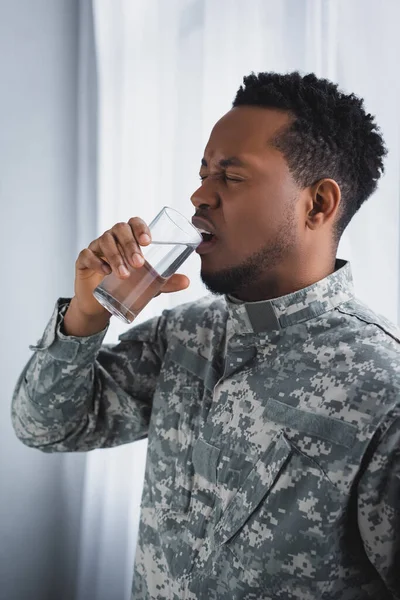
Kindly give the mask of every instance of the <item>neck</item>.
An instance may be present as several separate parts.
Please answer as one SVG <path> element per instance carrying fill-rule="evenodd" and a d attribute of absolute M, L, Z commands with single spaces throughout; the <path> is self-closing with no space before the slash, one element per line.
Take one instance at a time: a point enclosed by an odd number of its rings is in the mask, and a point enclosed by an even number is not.
<path fill-rule="evenodd" d="M 335 258 L 332 258 L 323 263 L 319 262 L 306 261 L 297 264 L 288 269 L 286 265 L 275 269 L 264 274 L 256 281 L 242 290 L 239 290 L 232 295 L 243 302 L 254 302 L 273 299 L 290 294 L 305 288 L 323 279 L 335 271 Z"/>

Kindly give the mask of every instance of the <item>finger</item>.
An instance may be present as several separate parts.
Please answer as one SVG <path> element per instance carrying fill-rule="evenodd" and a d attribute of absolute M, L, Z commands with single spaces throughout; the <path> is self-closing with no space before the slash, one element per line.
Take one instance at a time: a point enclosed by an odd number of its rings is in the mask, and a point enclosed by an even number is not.
<path fill-rule="evenodd" d="M 139 245 L 131 227 L 128 223 L 121 222 L 114 225 L 111 231 L 112 234 L 117 243 L 117 246 L 125 261 L 135 268 L 141 267 L 144 263 L 144 259 Z"/>
<path fill-rule="evenodd" d="M 130 272 L 123 256 L 111 231 L 106 231 L 102 236 L 89 245 L 89 249 L 97 253 L 102 255 L 107 262 L 111 267 L 114 274 L 118 277 L 123 279 L 129 276 Z"/>
<path fill-rule="evenodd" d="M 76 268 L 82 271 L 86 269 L 92 270 L 98 273 L 103 275 L 111 273 L 111 267 L 92 251 L 88 248 L 84 248 L 79 254 L 76 263 Z"/>
<path fill-rule="evenodd" d="M 188 288 L 190 284 L 190 280 L 187 276 L 180 274 L 175 274 L 171 276 L 160 290 L 160 293 L 168 293 L 180 291 Z"/>
<path fill-rule="evenodd" d="M 143 220 L 138 217 L 134 217 L 129 219 L 128 223 L 131 228 L 134 235 L 139 244 L 144 246 L 149 244 L 151 241 L 151 233 L 149 228 Z"/>

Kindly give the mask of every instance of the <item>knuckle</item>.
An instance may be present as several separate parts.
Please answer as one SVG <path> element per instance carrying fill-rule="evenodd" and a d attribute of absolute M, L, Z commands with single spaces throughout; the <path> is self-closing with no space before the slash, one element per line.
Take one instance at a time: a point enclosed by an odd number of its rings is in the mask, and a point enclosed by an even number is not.
<path fill-rule="evenodd" d="M 119 252 L 112 252 L 107 255 L 107 259 L 113 264 L 118 266 L 124 263 L 121 255 Z"/>
<path fill-rule="evenodd" d="M 87 248 L 86 248 L 82 250 L 81 251 L 79 254 L 76 262 L 81 261 L 87 259 L 91 256 L 92 252 Z"/>
<path fill-rule="evenodd" d="M 136 251 L 140 248 L 139 247 L 135 239 L 133 237 L 132 239 L 127 241 L 125 244 L 125 249 L 130 252 L 132 251 Z"/>
<path fill-rule="evenodd" d="M 138 229 L 136 228 L 144 229 L 142 228 L 146 226 L 145 225 L 144 221 L 141 218 L 137 217 L 134 217 L 129 220 L 129 224 L 135 228 Z"/>
<path fill-rule="evenodd" d="M 95 268 L 100 261 L 93 252 L 89 249 L 85 247 L 79 254 L 75 264 L 76 267 Z"/>
<path fill-rule="evenodd" d="M 112 229 L 116 231 L 118 231 L 125 230 L 127 226 L 127 223 L 123 222 L 119 222 L 115 224 Z"/>
<path fill-rule="evenodd" d="M 92 250 L 92 248 L 93 248 L 98 244 L 98 240 L 100 239 L 95 239 L 97 240 L 94 240 L 89 244 L 87 248 L 83 249 L 86 250 Z"/>

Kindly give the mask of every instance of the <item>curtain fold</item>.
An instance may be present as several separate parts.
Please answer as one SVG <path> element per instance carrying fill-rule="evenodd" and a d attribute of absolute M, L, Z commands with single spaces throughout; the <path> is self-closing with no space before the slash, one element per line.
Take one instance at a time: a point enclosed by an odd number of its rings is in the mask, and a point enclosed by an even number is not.
<path fill-rule="evenodd" d="M 342 238 L 337 256 L 351 260 L 358 296 L 374 309 L 399 323 L 399 108 L 400 92 L 397 71 L 400 49 L 396 27 L 400 17 L 400 5 L 394 0 L 378 3 L 372 0 L 253 0 L 168 0 L 93 0 L 93 26 L 96 55 L 91 51 L 82 64 L 82 85 L 87 87 L 87 102 L 79 105 L 84 114 L 80 127 L 88 127 L 81 136 L 84 160 L 81 164 L 79 194 L 81 213 L 79 241 L 82 247 L 116 222 L 139 216 L 149 222 L 162 206 L 170 205 L 191 216 L 190 194 L 197 188 L 199 163 L 212 126 L 228 110 L 244 75 L 254 71 L 287 72 L 296 69 L 334 79 L 344 90 L 364 97 L 367 110 L 376 115 L 389 149 L 385 175 L 377 191 L 356 216 Z M 129 600 L 147 444 L 144 440 L 131 445 L 88 453 L 86 464 L 80 557 L 80 571 L 77 600 Z M 182 270 L 193 280 L 190 290 L 154 299 L 140 316 L 138 322 L 159 313 L 164 308 L 195 299 L 205 293 L 199 277 L 199 257 L 193 256 Z M 114 342 L 127 327 L 113 319 L 105 342 Z M 91 3 L 87 0 L 83 4 L 88 12 Z"/>

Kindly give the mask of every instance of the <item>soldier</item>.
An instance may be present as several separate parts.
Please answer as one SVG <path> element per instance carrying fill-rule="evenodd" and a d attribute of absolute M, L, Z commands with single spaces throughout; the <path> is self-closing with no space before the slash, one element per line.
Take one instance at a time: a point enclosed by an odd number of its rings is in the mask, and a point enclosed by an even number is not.
<path fill-rule="evenodd" d="M 139 217 L 116 225 L 82 250 L 76 261 L 75 297 L 59 299 L 45 332 L 19 379 L 13 396 L 12 419 L 16 434 L 24 444 L 48 452 L 85 451 L 128 443 L 148 436 L 148 451 L 131 600 L 322 600 L 400 599 L 400 330 L 355 297 L 350 263 L 335 257 L 340 237 L 356 212 L 376 188 L 387 149 L 373 117 L 365 112 L 362 100 L 326 80 L 296 72 L 285 75 L 262 73 L 245 77 L 229 112 L 214 125 L 201 162 L 201 184 L 191 198 L 195 211 L 193 223 L 203 231 L 204 241 L 199 248 L 202 280 L 213 294 L 171 310 L 122 334 L 117 345 L 103 344 L 110 316 L 91 293 L 110 269 L 123 280 L 127 267 L 138 268 L 143 264 L 140 247 L 150 243 L 150 231 Z M 190 283 L 184 275 L 175 275 L 165 284 L 164 293 L 184 289 Z"/>

